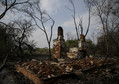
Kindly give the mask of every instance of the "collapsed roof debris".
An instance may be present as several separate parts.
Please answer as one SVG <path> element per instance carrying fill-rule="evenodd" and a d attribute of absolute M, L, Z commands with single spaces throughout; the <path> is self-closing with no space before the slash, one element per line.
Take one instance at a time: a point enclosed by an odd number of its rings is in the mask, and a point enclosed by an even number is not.
<path fill-rule="evenodd" d="M 87 59 L 73 60 L 62 60 L 62 59 L 57 62 L 49 61 L 40 61 L 34 60 L 27 62 L 24 63 L 19 66 L 23 67 L 26 71 L 28 71 L 35 74 L 39 79 L 46 80 L 52 78 L 58 77 L 64 75 L 74 73 L 77 75 L 79 75 L 84 72 L 86 72 L 92 70 L 93 72 L 93 74 L 97 74 L 99 72 L 98 70 L 94 71 L 92 69 L 94 68 L 101 67 L 101 65 L 104 60 L 105 59 L 95 59 L 89 58 L 91 59 Z M 116 59 L 108 59 L 106 64 L 104 65 L 107 66 L 114 65 L 117 61 Z M 108 68 L 104 69 L 101 69 L 100 73 L 103 74 L 105 73 L 106 74 L 110 72 L 111 70 Z"/>

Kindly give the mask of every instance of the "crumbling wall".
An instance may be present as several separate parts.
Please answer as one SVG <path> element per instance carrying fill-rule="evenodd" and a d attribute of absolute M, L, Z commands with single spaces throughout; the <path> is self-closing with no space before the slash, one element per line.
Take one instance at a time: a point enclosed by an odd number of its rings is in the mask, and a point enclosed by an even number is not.
<path fill-rule="evenodd" d="M 74 47 L 69 49 L 69 52 L 67 52 L 67 57 L 70 58 L 79 58 L 77 57 L 81 58 L 85 58 L 86 56 L 86 50 L 87 46 L 86 48 L 85 36 L 82 34 L 80 34 L 80 40 L 78 42 L 78 47 Z"/>
<path fill-rule="evenodd" d="M 79 47 L 79 54 L 80 58 L 85 58 L 86 56 L 86 47 L 85 36 L 82 34 L 80 34 L 80 39 L 78 43 Z"/>
<path fill-rule="evenodd" d="M 58 27 L 58 35 L 57 39 L 54 39 L 53 42 L 53 56 L 52 54 L 53 58 L 59 59 L 57 58 L 64 58 L 65 56 L 65 42 L 63 34 L 63 30 L 62 27 Z"/>
<path fill-rule="evenodd" d="M 70 48 L 69 51 L 68 53 L 67 51 L 67 57 L 72 59 L 73 58 L 78 58 L 79 52 L 79 51 L 78 47 L 72 47 L 74 48 Z"/>
<path fill-rule="evenodd" d="M 86 46 L 85 37 L 83 34 L 80 34 L 80 39 L 78 43 L 79 47 L 79 50 L 86 50 Z"/>

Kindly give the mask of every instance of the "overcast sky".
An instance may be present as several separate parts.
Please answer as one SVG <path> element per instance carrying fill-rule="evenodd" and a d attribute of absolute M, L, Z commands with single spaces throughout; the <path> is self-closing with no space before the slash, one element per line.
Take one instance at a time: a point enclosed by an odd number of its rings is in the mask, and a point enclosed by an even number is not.
<path fill-rule="evenodd" d="M 66 38 L 66 34 L 69 32 L 73 35 L 75 36 L 75 30 L 72 17 L 72 14 L 66 7 L 72 8 L 71 3 L 70 5 L 69 0 L 41 0 L 41 5 L 42 9 L 46 11 L 55 21 L 55 24 L 53 30 L 53 36 L 52 40 L 56 38 L 57 38 L 57 30 L 58 26 L 59 26 L 63 27 L 64 33 L 64 37 L 66 41 L 67 36 Z M 73 0 L 76 8 L 76 14 L 78 19 L 79 15 L 82 19 L 83 17 L 83 25 L 85 29 L 87 27 L 88 21 L 88 12 L 86 6 L 83 1 L 84 0 Z M 37 42 L 37 47 L 44 48 L 44 47 L 48 47 L 47 42 L 45 37 L 44 32 L 43 32 L 39 29 L 35 29 L 33 32 L 32 37 L 30 37 L 30 40 L 35 40 L 33 41 Z M 88 38 L 92 37 L 92 33 L 95 32 L 95 31 L 97 27 L 97 26 L 93 24 L 96 24 L 95 20 L 93 17 L 91 20 L 91 25 L 90 30 L 87 36 L 87 38 Z M 10 13 L 6 14 L 4 18 L 2 19 L 5 20 L 9 20 L 14 17 L 14 18 L 19 16 L 17 14 L 16 16 L 13 14 L 8 14 Z M 50 32 L 49 30 L 51 29 L 48 29 L 48 30 L 49 34 Z M 84 33 L 85 31 L 85 30 L 84 28 Z M 51 45 L 52 47 L 52 42 Z M 46 27 L 48 28 L 48 26 Z"/>

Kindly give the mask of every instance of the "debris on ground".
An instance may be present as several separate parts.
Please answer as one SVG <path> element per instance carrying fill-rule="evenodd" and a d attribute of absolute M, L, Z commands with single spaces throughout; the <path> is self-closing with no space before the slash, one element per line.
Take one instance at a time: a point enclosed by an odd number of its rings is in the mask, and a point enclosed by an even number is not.
<path fill-rule="evenodd" d="M 99 58 L 101 59 L 91 58 L 87 58 L 83 59 L 79 59 L 71 60 L 60 59 L 57 61 L 43 61 L 33 60 L 20 64 L 20 66 L 26 69 L 26 70 L 31 72 L 35 74 L 41 79 L 45 80 L 53 78 L 60 77 L 60 78 L 56 80 L 54 84 L 60 84 L 64 83 L 60 81 L 64 81 L 65 84 L 67 79 L 68 80 L 72 79 L 70 78 L 65 79 L 65 80 L 61 78 L 62 76 L 63 75 L 70 74 L 74 73 L 77 77 L 77 79 L 73 79 L 74 81 L 74 83 L 67 83 L 70 84 L 80 84 L 78 83 L 85 84 L 89 84 L 91 82 L 92 84 L 92 81 L 97 84 L 98 81 L 102 82 L 101 84 L 105 83 L 104 82 L 108 83 L 109 82 L 108 80 L 116 81 L 115 84 L 119 83 L 119 81 L 116 80 L 119 80 L 119 65 L 118 61 L 119 61 L 118 59 L 110 58 L 108 58 L 108 59 L 104 65 L 102 67 L 102 63 L 103 63 L 105 59 Z M 86 80 L 84 81 L 82 80 Z M 71 81 L 67 81 L 69 82 Z M 86 81 L 87 80 L 87 83 Z"/>

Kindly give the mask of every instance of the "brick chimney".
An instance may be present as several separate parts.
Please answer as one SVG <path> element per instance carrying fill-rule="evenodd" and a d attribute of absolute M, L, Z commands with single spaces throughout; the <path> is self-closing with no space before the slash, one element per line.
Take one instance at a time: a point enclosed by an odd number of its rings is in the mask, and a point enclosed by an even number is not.
<path fill-rule="evenodd" d="M 64 58 L 65 56 L 65 42 L 63 32 L 63 28 L 59 26 L 58 29 L 58 34 L 57 39 L 54 39 L 53 42 L 53 56 L 52 54 L 53 58 L 59 59 L 57 58 Z"/>

